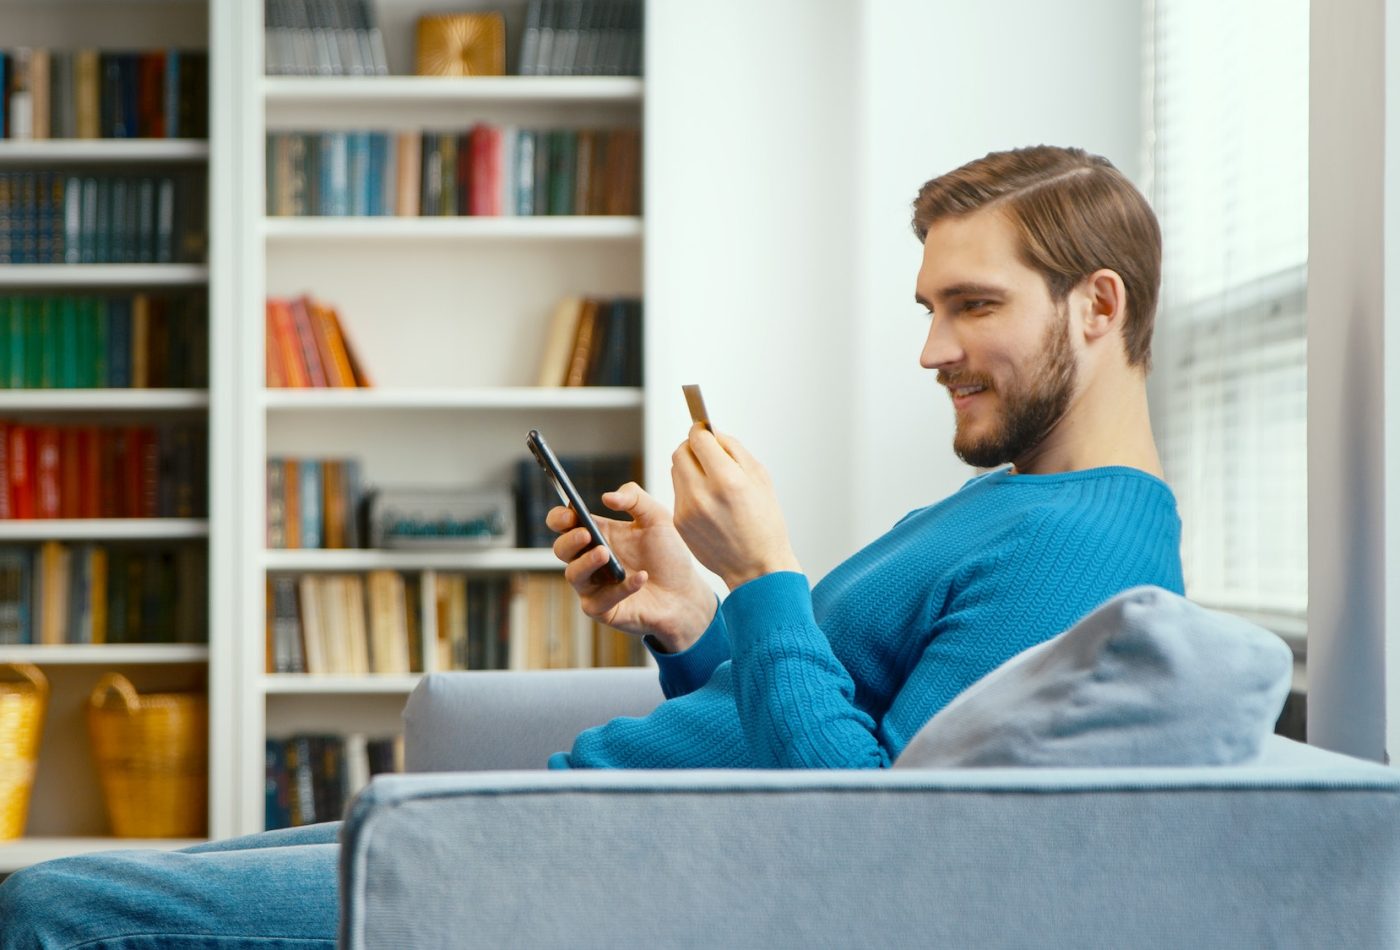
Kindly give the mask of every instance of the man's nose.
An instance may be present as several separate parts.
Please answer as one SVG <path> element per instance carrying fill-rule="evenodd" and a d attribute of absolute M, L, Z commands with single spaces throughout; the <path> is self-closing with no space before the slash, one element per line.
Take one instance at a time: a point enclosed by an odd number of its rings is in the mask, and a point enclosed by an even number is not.
<path fill-rule="evenodd" d="M 956 335 L 948 325 L 947 321 L 935 314 L 931 317 L 927 336 L 920 357 L 920 365 L 927 369 L 938 369 L 963 362 L 964 353 Z"/>

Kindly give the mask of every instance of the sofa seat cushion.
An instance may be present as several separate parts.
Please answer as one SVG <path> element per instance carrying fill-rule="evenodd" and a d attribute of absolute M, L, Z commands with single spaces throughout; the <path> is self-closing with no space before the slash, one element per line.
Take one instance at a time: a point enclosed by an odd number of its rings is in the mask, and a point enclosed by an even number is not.
<path fill-rule="evenodd" d="M 938 713 L 916 734 L 895 763 L 896 768 L 1011 766 L 1051 767 L 1233 765 L 1256 760 L 1273 728 L 1291 684 L 1292 652 L 1275 634 L 1234 616 L 1206 609 L 1158 587 L 1137 587 L 1116 596 L 1063 633 L 1016 656 L 984 677 Z"/>

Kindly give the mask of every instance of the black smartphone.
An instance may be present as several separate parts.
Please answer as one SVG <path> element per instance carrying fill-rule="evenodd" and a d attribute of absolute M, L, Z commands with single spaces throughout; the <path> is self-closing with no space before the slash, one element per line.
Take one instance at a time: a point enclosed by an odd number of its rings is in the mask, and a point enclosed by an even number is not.
<path fill-rule="evenodd" d="M 576 488 L 551 449 L 537 430 L 531 429 L 525 442 L 538 463 L 549 477 L 562 502 L 574 510 L 582 526 L 586 528 L 594 542 L 588 549 L 600 545 L 608 554 L 608 561 L 594 573 L 593 580 L 600 582 L 620 582 L 625 579 L 626 572 L 607 544 L 598 526 Z"/>

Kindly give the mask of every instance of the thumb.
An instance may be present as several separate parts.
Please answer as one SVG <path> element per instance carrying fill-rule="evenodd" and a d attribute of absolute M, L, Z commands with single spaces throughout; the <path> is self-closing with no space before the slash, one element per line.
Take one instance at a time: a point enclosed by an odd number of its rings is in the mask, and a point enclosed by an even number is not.
<path fill-rule="evenodd" d="M 603 503 L 612 510 L 630 514 L 636 522 L 645 525 L 661 521 L 670 521 L 671 512 L 635 482 L 628 482 L 614 491 L 604 493 L 602 497 Z"/>

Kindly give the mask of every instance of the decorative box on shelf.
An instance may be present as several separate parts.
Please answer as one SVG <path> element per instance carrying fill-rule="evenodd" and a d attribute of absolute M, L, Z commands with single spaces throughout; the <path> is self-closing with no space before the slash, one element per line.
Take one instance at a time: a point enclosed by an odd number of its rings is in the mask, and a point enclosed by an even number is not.
<path fill-rule="evenodd" d="M 442 550 L 508 547 L 514 543 L 515 534 L 513 498 L 509 491 L 397 488 L 376 490 L 369 503 L 369 534 L 371 547 L 389 549 Z"/>

